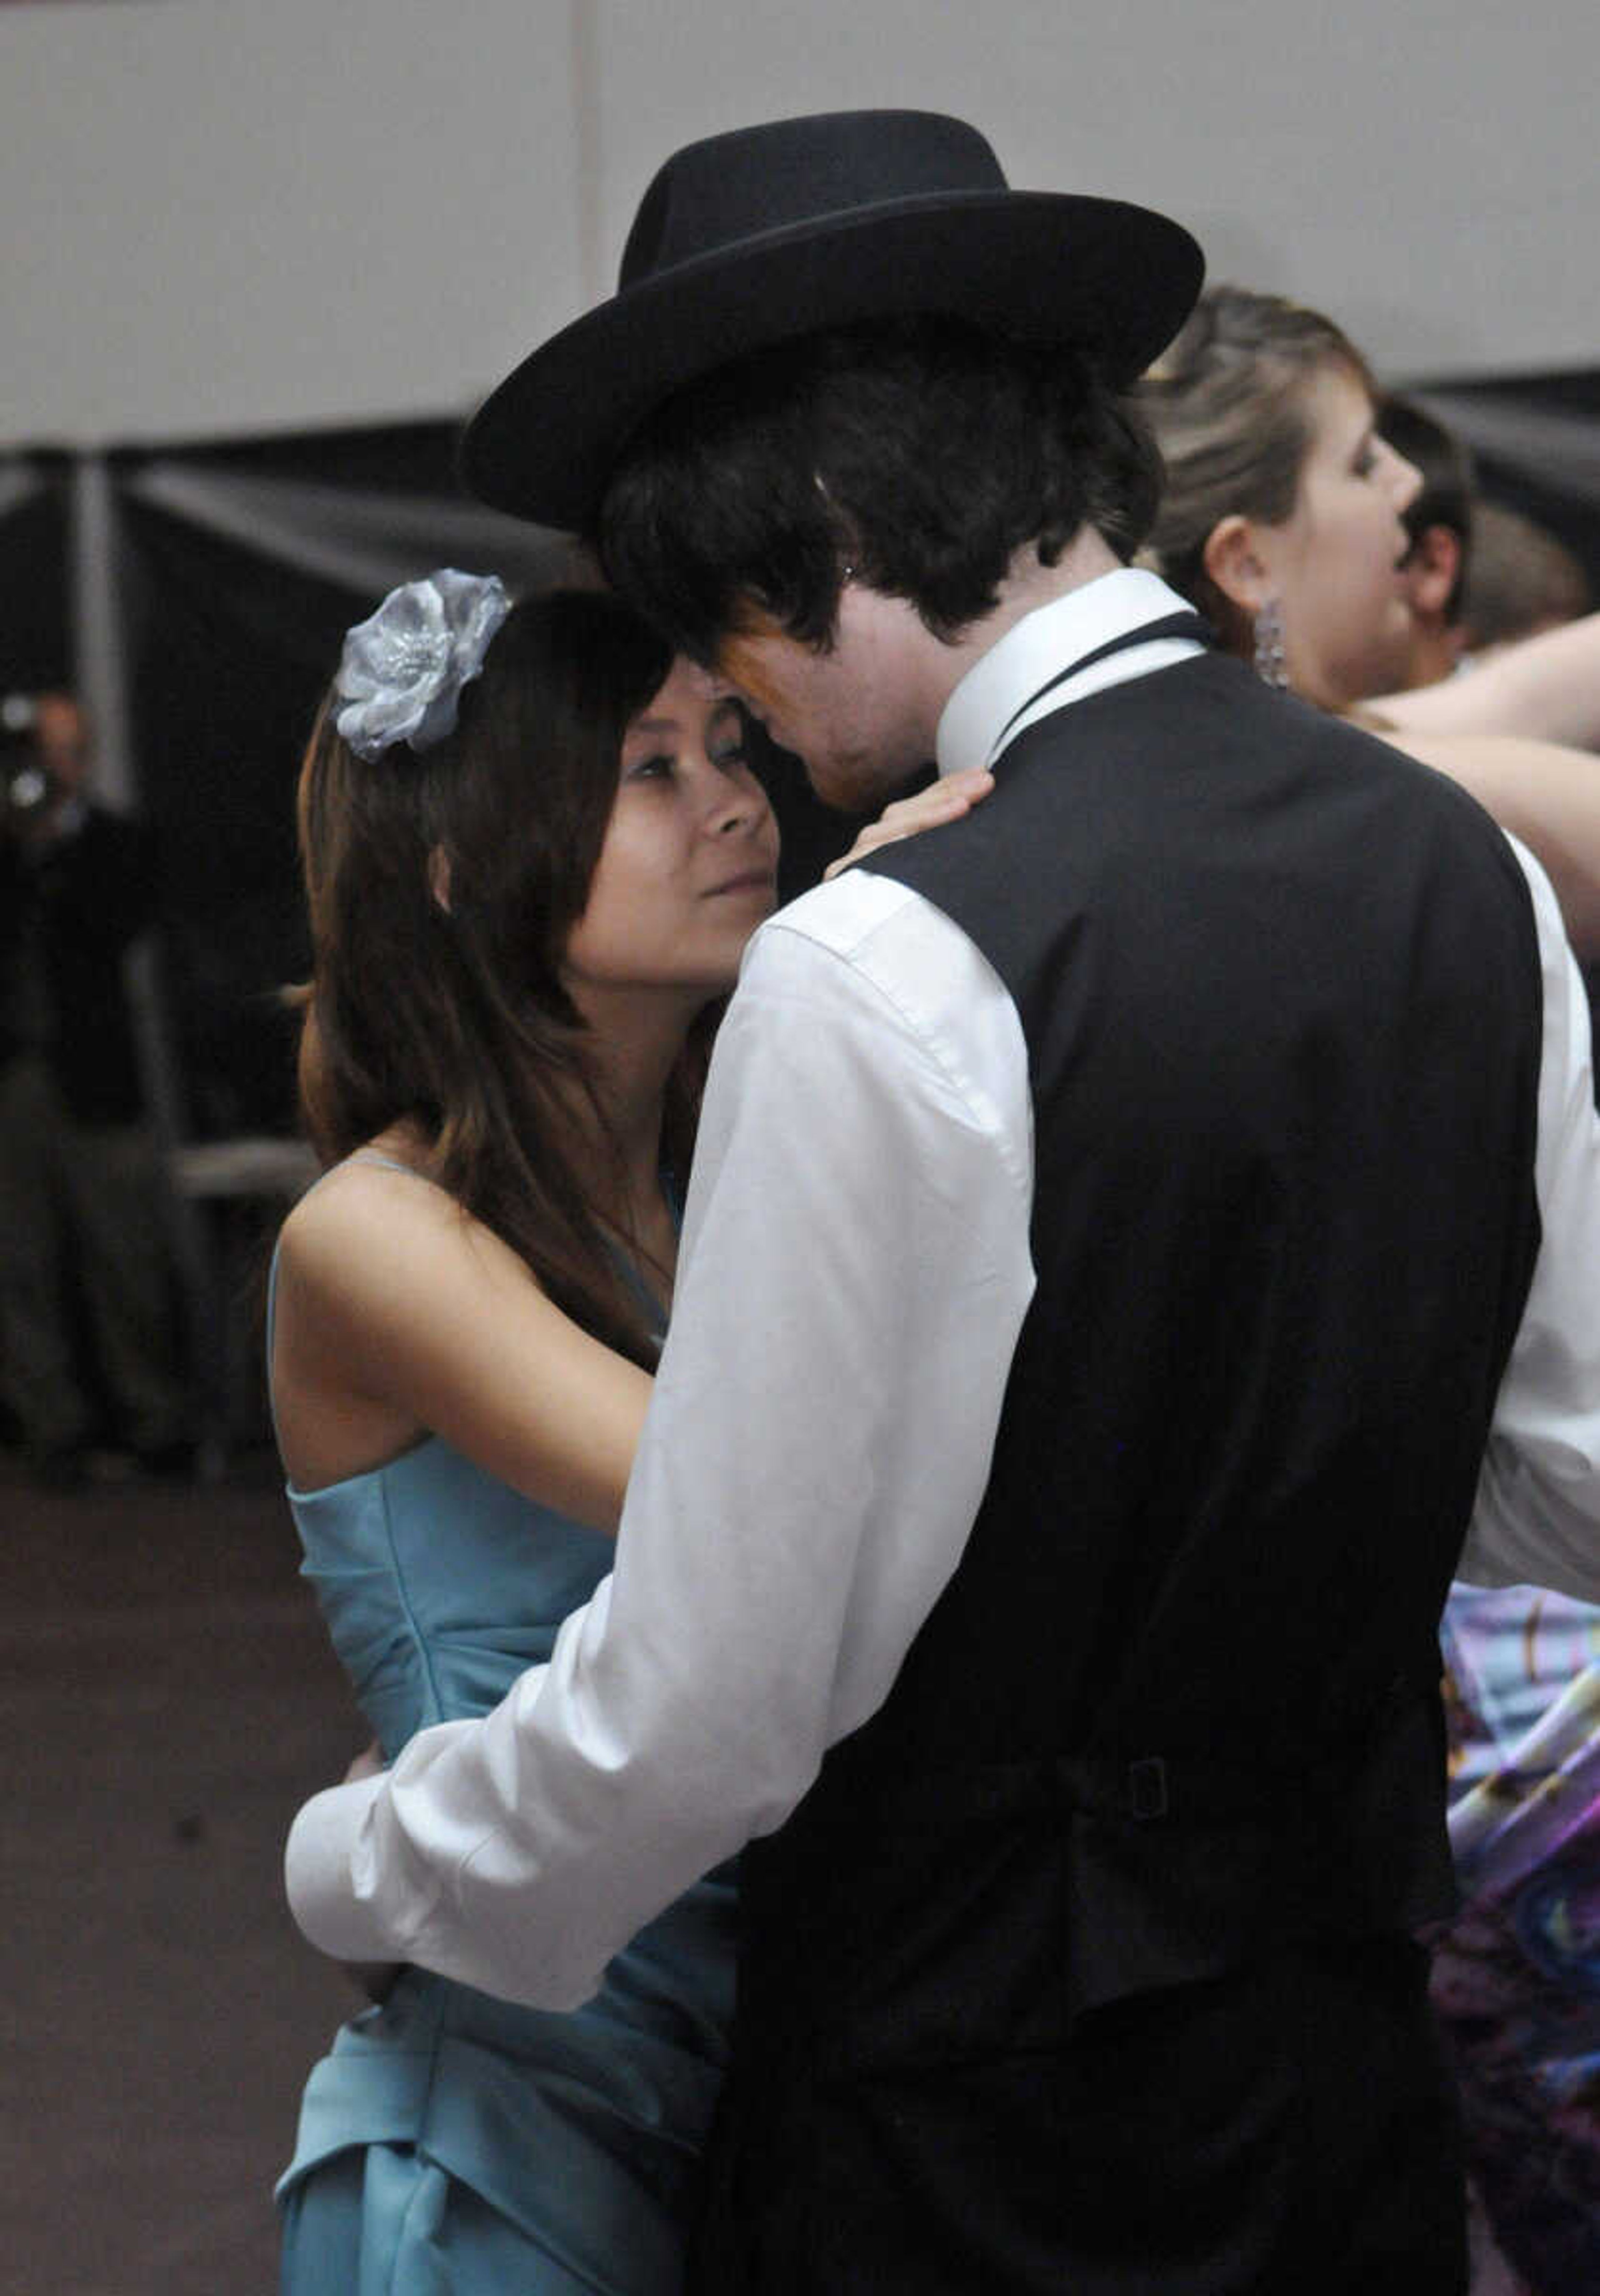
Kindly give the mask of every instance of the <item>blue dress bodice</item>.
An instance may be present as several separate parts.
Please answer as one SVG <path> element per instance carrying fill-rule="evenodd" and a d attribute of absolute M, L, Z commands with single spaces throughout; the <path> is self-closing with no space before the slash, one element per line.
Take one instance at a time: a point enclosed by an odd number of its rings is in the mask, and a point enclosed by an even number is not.
<path fill-rule="evenodd" d="M 387 1759 L 391 1759 L 416 1730 L 442 1720 L 488 1711 L 525 1667 L 547 1660 L 562 1619 L 586 1602 L 611 1564 L 612 1541 L 537 1505 L 483 1472 L 439 1438 L 430 1438 L 385 1465 L 310 1492 L 288 1491 L 304 1554 L 302 1573 L 312 1583 L 333 1645 Z"/>

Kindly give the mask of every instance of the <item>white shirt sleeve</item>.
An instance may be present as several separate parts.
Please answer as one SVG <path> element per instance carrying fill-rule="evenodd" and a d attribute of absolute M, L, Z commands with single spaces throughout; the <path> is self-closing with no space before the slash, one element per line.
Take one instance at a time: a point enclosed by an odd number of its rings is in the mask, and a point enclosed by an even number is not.
<path fill-rule="evenodd" d="M 1025 1048 L 1016 1011 L 987 962 L 949 921 L 894 882 L 857 871 L 805 898 L 757 935 L 718 1043 L 687 1207 L 677 1300 L 625 1509 L 613 1573 L 561 1630 L 549 1666 L 529 1670 L 490 1717 L 419 1733 L 386 1775 L 319 1795 L 296 1819 L 286 1858 L 291 1906 L 311 1942 L 347 1960 L 403 1957 L 526 2002 L 567 2008 L 591 1996 L 611 1956 L 684 1887 L 751 1837 L 778 1826 L 810 1785 L 826 1748 L 873 1713 L 959 1558 L 983 1491 L 1014 1342 L 1034 1284 L 1029 1249 L 1032 1147 Z"/>
<path fill-rule="evenodd" d="M 1538 1584 L 1588 1600 L 1600 1599 L 1600 1127 L 1595 1109 L 1588 1004 L 1551 889 L 1537 861 L 1511 840 L 1531 885 L 1540 944 L 1544 1003 L 1536 1183 L 1542 1235 L 1524 1313 L 1498 1395 L 1460 1577 L 1480 1585 Z"/>

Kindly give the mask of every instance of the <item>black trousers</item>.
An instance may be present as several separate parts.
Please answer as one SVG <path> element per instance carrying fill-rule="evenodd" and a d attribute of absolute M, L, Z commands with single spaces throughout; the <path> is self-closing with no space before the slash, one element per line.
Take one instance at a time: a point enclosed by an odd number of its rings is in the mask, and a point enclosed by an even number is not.
<path fill-rule="evenodd" d="M 1141 1996 L 1079 2019 L 1067 2050 L 909 2067 L 898 2074 L 775 2084 L 773 2065 L 733 2082 L 710 2162 L 707 2213 L 689 2286 L 701 2296 L 1461 2296 L 1468 2284 L 1458 2113 L 1426 2000 L 1426 1956 L 1407 1939 L 1292 1944 L 1220 1979 Z"/>

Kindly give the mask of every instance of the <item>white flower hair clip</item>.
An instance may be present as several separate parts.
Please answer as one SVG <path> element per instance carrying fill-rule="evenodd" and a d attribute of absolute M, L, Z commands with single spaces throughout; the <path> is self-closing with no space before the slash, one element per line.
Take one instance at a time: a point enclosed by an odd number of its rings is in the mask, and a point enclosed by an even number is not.
<path fill-rule="evenodd" d="M 402 740 L 415 751 L 423 751 L 455 729 L 462 688 L 480 674 L 488 645 L 510 610 L 511 602 L 500 579 L 443 569 L 394 589 L 370 618 L 349 630 L 334 685 L 335 729 L 356 754 L 369 761 Z"/>

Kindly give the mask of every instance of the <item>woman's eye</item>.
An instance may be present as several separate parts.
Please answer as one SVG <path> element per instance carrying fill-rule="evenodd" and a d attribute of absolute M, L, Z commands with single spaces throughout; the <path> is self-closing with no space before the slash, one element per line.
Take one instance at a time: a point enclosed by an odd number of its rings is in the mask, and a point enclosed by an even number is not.
<path fill-rule="evenodd" d="M 1369 443 L 1358 451 L 1352 465 L 1355 475 L 1364 480 L 1372 475 L 1376 466 L 1376 455 L 1374 447 Z"/>
<path fill-rule="evenodd" d="M 628 779 L 634 780 L 669 776 L 673 771 L 674 760 L 665 753 L 655 753 L 635 763 L 628 770 Z"/>
<path fill-rule="evenodd" d="M 750 755 L 747 744 L 742 741 L 711 753 L 711 761 L 718 770 L 726 773 L 743 768 L 749 765 Z"/>

